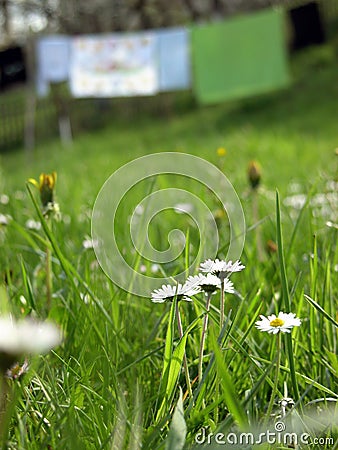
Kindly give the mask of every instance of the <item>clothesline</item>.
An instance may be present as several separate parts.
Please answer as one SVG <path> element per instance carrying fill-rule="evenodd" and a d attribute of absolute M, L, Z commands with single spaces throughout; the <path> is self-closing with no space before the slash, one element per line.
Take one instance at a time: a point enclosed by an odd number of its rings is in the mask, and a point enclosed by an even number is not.
<path fill-rule="evenodd" d="M 192 88 L 197 100 L 203 103 L 211 103 L 259 93 L 284 86 L 288 81 L 288 63 L 285 49 L 286 41 L 284 34 L 284 16 L 282 11 L 270 9 L 247 15 L 240 16 L 211 24 L 129 33 L 113 33 L 97 35 L 65 36 L 53 36 L 41 37 L 37 42 L 37 90 L 40 95 L 47 95 L 49 83 L 67 81 L 73 97 L 109 97 L 151 95 L 161 92 Z"/>
<path fill-rule="evenodd" d="M 68 81 L 70 85 L 70 91 L 74 97 L 104 97 L 146 95 L 153 95 L 160 91 L 186 89 L 191 87 L 190 46 L 190 31 L 185 28 L 175 28 L 171 29 L 134 33 L 115 33 L 100 35 L 85 35 L 73 37 L 59 36 L 51 36 L 40 38 L 37 44 L 37 58 L 38 62 L 37 81 L 37 88 L 39 95 L 47 95 L 49 82 L 57 82 Z"/>

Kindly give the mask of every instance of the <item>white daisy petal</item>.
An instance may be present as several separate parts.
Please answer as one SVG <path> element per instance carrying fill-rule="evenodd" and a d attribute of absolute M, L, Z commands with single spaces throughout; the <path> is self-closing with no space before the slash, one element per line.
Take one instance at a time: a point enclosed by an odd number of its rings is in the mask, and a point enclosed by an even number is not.
<path fill-rule="evenodd" d="M 224 291 L 230 293 L 234 293 L 234 291 L 233 282 L 228 279 L 227 277 L 226 280 L 225 278 L 223 282 L 224 284 Z"/>
<path fill-rule="evenodd" d="M 209 259 L 204 262 L 200 264 L 200 270 L 203 272 L 212 272 L 214 264 L 214 261 L 210 259 Z"/>
<path fill-rule="evenodd" d="M 2 214 L 0 212 L 0 225 L 4 225 L 4 226 L 8 225 L 10 220 L 11 220 L 11 216 Z"/>
<path fill-rule="evenodd" d="M 34 219 L 28 219 L 25 224 L 26 228 L 30 230 L 37 230 L 37 231 L 41 229 L 41 222 L 33 220 Z"/>
<path fill-rule="evenodd" d="M 191 297 L 196 294 L 200 292 L 200 289 L 196 287 L 197 288 L 185 283 L 184 285 L 180 284 L 174 285 L 162 285 L 162 288 L 154 290 L 151 294 L 151 298 L 152 302 L 157 303 L 163 303 L 167 301 L 173 301 L 176 295 L 179 300 L 191 301 Z"/>
<path fill-rule="evenodd" d="M 219 278 L 215 276 L 210 273 L 207 273 L 207 275 L 200 274 L 195 276 L 191 276 L 187 278 L 186 284 L 190 285 L 192 287 L 197 288 L 206 292 L 211 292 L 216 291 L 216 290 L 221 288 L 221 282 Z"/>
<path fill-rule="evenodd" d="M 1 194 L 0 197 L 0 203 L 4 205 L 7 205 L 9 202 L 9 196 L 5 194 Z"/>
<path fill-rule="evenodd" d="M 16 321 L 10 316 L 5 316 L 0 318 L 0 352 L 16 357 L 25 354 L 37 354 L 46 352 L 61 342 L 61 335 L 59 329 L 53 324 L 45 322 L 39 322 L 29 319 L 25 319 L 20 321 Z"/>
<path fill-rule="evenodd" d="M 201 262 L 200 268 L 201 272 L 211 273 L 217 275 L 221 279 L 225 279 L 234 272 L 238 272 L 244 269 L 246 267 L 238 260 L 234 262 L 216 259 L 214 261 L 209 259 L 202 263 Z"/>

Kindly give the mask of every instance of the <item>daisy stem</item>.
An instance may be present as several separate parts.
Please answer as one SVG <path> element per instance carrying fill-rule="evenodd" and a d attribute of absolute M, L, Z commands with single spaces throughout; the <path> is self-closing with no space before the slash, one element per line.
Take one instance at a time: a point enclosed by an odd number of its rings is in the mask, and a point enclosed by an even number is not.
<path fill-rule="evenodd" d="M 221 335 L 224 323 L 224 299 L 225 291 L 224 293 L 225 287 L 225 278 L 221 277 L 221 283 L 220 304 L 220 333 Z M 215 393 L 215 398 L 218 398 L 219 394 L 220 380 L 218 379 L 216 380 Z M 215 411 L 215 415 L 214 417 L 215 423 L 218 423 L 219 417 L 219 410 L 218 406 L 216 406 Z M 221 346 L 222 348 L 222 344 L 221 342 Z"/>
<path fill-rule="evenodd" d="M 190 397 L 193 398 L 191 384 L 189 374 L 188 365 L 186 356 L 186 352 L 184 350 L 183 361 L 184 369 L 187 387 L 189 394 Z M 182 340 L 183 334 L 183 330 L 180 312 L 179 310 L 178 301 L 176 301 L 176 314 L 178 326 L 179 335 Z"/>
<path fill-rule="evenodd" d="M 222 331 L 224 322 L 224 294 L 225 284 L 225 280 L 223 277 L 221 281 L 221 285 L 220 310 L 220 332 Z"/>
<path fill-rule="evenodd" d="M 52 276 L 51 255 L 51 249 L 47 245 L 46 252 L 46 290 L 47 304 L 47 308 L 48 312 L 49 312 L 51 304 L 52 282 Z"/>
<path fill-rule="evenodd" d="M 198 375 L 199 383 L 203 382 L 202 381 L 203 361 L 203 356 L 206 337 L 208 324 L 210 305 L 212 292 L 208 292 L 207 294 L 206 311 L 203 322 L 203 325 L 201 339 L 199 355 Z"/>
<path fill-rule="evenodd" d="M 47 243 L 46 252 L 46 288 L 47 308 L 48 313 L 49 311 L 51 306 L 52 288 L 52 260 L 51 249 L 49 245 Z M 51 226 L 52 221 L 51 223 L 50 219 L 47 219 L 48 224 Z"/>
<path fill-rule="evenodd" d="M 277 348 L 276 346 L 277 357 L 275 375 L 272 391 L 268 407 L 266 419 L 268 420 L 271 414 L 273 407 L 276 394 L 277 390 L 279 375 L 280 370 L 281 352 L 281 332 L 278 332 L 277 335 Z"/>

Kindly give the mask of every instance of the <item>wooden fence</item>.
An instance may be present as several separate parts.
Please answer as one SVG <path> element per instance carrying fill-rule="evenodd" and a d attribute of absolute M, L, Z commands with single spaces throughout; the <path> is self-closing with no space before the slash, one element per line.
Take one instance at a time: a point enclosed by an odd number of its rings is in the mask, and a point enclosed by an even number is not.
<path fill-rule="evenodd" d="M 14 146 L 22 144 L 23 140 L 24 132 L 24 109 L 25 111 L 24 97 L 20 98 L 16 98 L 4 101 L 4 97 L 0 97 L 0 150 L 5 150 L 10 148 Z"/>
<path fill-rule="evenodd" d="M 23 147 L 25 144 L 25 138 L 29 117 L 35 119 L 32 121 L 34 128 L 34 139 L 43 140 L 56 134 L 57 132 L 57 117 L 54 105 L 49 99 L 41 99 L 35 100 L 32 110 L 29 110 L 30 106 L 28 99 L 28 87 L 20 86 L 0 94 L 0 151 L 6 151 L 16 147 Z"/>
<path fill-rule="evenodd" d="M 68 94 L 64 95 L 62 101 L 56 96 L 51 95 L 45 98 L 32 97 L 27 87 L 22 87 L 10 92 L 0 93 L 0 153 L 18 147 L 31 147 L 59 136 L 63 142 L 68 139 L 66 127 L 70 124 L 72 134 L 76 136 L 85 131 L 101 128 L 115 121 L 131 121 L 137 117 L 146 115 L 152 117 L 166 116 L 177 109 L 190 109 L 193 104 L 191 93 L 164 93 L 156 96 L 97 99 L 90 98 L 86 99 L 73 99 Z M 64 136 L 60 136 L 63 131 Z"/>

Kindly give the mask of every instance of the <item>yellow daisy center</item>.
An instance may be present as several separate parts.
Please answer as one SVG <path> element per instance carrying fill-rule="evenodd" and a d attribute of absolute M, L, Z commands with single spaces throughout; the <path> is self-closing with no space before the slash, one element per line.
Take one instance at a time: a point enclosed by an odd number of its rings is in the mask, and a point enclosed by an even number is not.
<path fill-rule="evenodd" d="M 283 326 L 285 322 L 282 319 L 278 318 L 273 319 L 275 320 L 270 321 L 270 326 L 274 327 L 278 327 Z"/>

